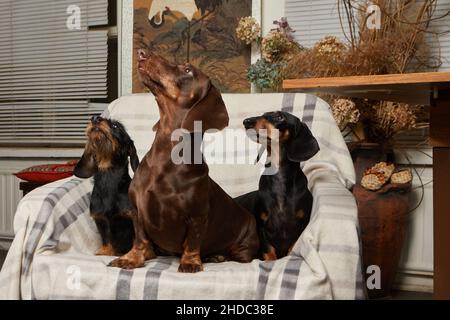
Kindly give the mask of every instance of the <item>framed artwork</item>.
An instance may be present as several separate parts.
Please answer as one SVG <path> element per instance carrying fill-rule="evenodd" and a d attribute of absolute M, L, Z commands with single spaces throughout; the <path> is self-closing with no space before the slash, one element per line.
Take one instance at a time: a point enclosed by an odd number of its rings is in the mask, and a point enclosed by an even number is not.
<path fill-rule="evenodd" d="M 137 61 L 137 50 L 144 48 L 151 50 L 163 56 L 169 61 L 177 64 L 184 63 L 188 61 L 208 75 L 216 87 L 223 93 L 245 93 L 250 92 L 250 84 L 246 79 L 246 72 L 251 63 L 251 48 L 236 38 L 235 29 L 240 18 L 252 15 L 252 0 L 134 0 L 133 53 L 133 67 Z M 141 84 L 136 68 L 133 68 L 132 81 L 132 93 L 146 92 L 145 87 Z"/>

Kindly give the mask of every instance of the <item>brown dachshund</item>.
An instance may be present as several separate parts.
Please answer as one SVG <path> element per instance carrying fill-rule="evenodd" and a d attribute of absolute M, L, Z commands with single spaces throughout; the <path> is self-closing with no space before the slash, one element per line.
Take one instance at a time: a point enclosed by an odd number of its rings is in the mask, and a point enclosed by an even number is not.
<path fill-rule="evenodd" d="M 132 249 L 125 255 L 111 262 L 111 266 L 129 269 L 143 266 L 145 260 L 155 258 L 154 245 L 159 252 L 174 255 L 182 255 L 178 272 L 197 272 L 203 270 L 202 259 L 214 256 L 223 256 L 228 259 L 240 262 L 248 262 L 257 257 L 259 246 L 255 217 L 241 207 L 209 177 L 207 165 L 202 159 L 199 164 L 173 163 L 171 155 L 173 148 L 182 142 L 172 141 L 171 136 L 173 131 L 182 128 L 188 137 L 201 136 L 208 128 L 221 130 L 228 125 L 228 115 L 219 91 L 212 85 L 208 77 L 189 64 L 172 65 L 160 56 L 139 50 L 139 72 L 143 82 L 155 96 L 160 111 L 160 120 L 155 126 L 156 136 L 151 149 L 141 161 L 132 181 L 129 192 L 130 200 L 136 212 L 134 216 L 135 240 Z M 194 121 L 201 121 L 203 129 L 199 132 L 194 132 Z M 194 153 L 201 151 L 199 147 Z"/>

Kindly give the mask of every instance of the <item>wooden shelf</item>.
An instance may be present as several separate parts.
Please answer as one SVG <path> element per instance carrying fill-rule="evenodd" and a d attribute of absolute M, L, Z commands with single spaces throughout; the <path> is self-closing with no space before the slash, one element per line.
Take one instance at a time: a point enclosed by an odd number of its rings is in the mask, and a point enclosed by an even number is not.
<path fill-rule="evenodd" d="M 305 92 L 316 92 L 334 94 L 344 96 L 402 102 L 429 105 L 432 97 L 437 95 L 441 90 L 450 90 L 450 72 L 427 72 L 423 73 L 417 73 L 378 75 L 356 76 L 316 78 L 298 79 L 287 79 L 283 81 L 283 89 Z"/>

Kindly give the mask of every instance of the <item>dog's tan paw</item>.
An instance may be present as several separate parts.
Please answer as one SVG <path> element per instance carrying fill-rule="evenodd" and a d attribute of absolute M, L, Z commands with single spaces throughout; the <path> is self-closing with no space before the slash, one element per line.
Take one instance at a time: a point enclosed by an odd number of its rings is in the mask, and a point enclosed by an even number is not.
<path fill-rule="evenodd" d="M 265 261 L 272 261 L 277 260 L 277 257 L 276 252 L 274 247 L 270 246 L 270 248 L 268 252 L 264 252 L 263 255 L 264 262 Z"/>
<path fill-rule="evenodd" d="M 194 273 L 198 272 L 203 271 L 203 266 L 202 264 L 194 263 L 182 263 L 179 265 L 178 272 L 185 273 Z"/>
<path fill-rule="evenodd" d="M 111 244 L 106 244 L 108 245 L 103 245 L 95 254 L 95 255 L 102 256 L 116 256 L 115 251 L 112 246 Z"/>
<path fill-rule="evenodd" d="M 136 260 L 133 260 L 125 257 L 121 257 L 116 259 L 115 259 L 108 264 L 108 266 L 120 268 L 125 269 L 133 269 L 137 268 L 145 266 L 144 265 L 144 260 L 140 261 Z"/>

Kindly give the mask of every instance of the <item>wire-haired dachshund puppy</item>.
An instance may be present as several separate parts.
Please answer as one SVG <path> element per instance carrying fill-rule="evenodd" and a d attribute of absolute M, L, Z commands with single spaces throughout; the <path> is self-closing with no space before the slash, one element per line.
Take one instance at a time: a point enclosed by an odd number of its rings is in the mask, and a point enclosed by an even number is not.
<path fill-rule="evenodd" d="M 83 178 L 94 176 L 94 185 L 91 197 L 90 208 L 91 215 L 95 222 L 102 239 L 102 246 L 95 254 L 112 256 L 126 253 L 131 249 L 134 237 L 134 229 L 130 214 L 131 205 L 128 196 L 128 191 L 131 180 L 128 172 L 129 158 L 134 172 L 139 163 L 134 144 L 121 123 L 98 116 L 93 116 L 85 131 L 88 138 L 84 153 L 74 170 L 75 176 Z"/>
<path fill-rule="evenodd" d="M 278 111 L 265 113 L 261 116 L 244 119 L 243 123 L 250 138 L 263 145 L 267 142 L 267 153 L 266 172 L 261 177 L 259 183 L 259 190 L 237 197 L 236 201 L 255 215 L 257 222 L 261 246 L 260 255 L 265 260 L 274 260 L 287 255 L 309 222 L 313 199 L 312 195 L 308 189 L 308 180 L 300 168 L 300 162 L 308 160 L 319 151 L 318 143 L 306 125 L 290 113 Z M 276 139 L 278 148 L 273 149 L 270 139 Z M 276 135 L 274 129 L 279 130 Z M 269 140 L 264 142 L 260 138 Z M 275 165 L 276 171 L 272 171 Z"/>
<path fill-rule="evenodd" d="M 130 186 L 130 199 L 136 212 L 134 219 L 136 238 L 132 250 L 125 255 L 113 261 L 110 265 L 129 269 L 143 266 L 145 260 L 155 258 L 154 244 L 159 252 L 182 256 L 178 271 L 191 273 L 203 270 L 202 259 L 214 256 L 222 256 L 234 261 L 248 262 L 257 257 L 259 242 L 256 227 L 256 222 L 252 214 L 241 207 L 208 176 L 208 167 L 202 158 L 200 148 L 190 144 L 183 151 L 193 148 L 192 157 L 200 159 L 200 163 L 178 162 L 172 161 L 172 150 L 191 137 L 196 136 L 202 138 L 204 132 L 209 129 L 221 130 L 228 125 L 228 114 L 220 94 L 206 75 L 189 64 L 171 65 L 163 57 L 140 50 L 139 55 L 139 72 L 143 82 L 155 96 L 160 111 L 160 120 L 155 126 L 156 134 L 152 147 L 140 163 Z M 173 141 L 171 137 L 173 132 L 178 129 L 183 129 L 183 141 Z M 198 131 L 193 121 L 201 121 L 202 129 Z"/>

